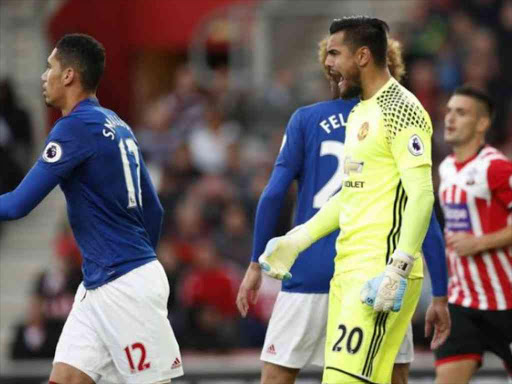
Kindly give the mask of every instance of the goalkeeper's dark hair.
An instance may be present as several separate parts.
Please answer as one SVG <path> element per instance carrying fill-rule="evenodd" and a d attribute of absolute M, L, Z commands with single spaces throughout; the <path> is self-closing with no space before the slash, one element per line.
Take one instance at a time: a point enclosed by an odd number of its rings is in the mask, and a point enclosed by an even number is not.
<path fill-rule="evenodd" d="M 366 16 L 351 16 L 333 20 L 330 26 L 329 31 L 331 35 L 341 31 L 345 31 L 344 42 L 348 44 L 354 51 L 363 46 L 368 47 L 371 52 L 377 66 L 384 67 L 387 65 L 387 51 L 389 27 L 387 23 L 379 19 Z"/>
<path fill-rule="evenodd" d="M 77 71 L 83 88 L 87 91 L 96 91 L 104 71 L 105 65 L 105 50 L 102 44 L 92 37 L 85 34 L 67 34 L 57 42 L 56 47 L 57 51 L 56 56 L 63 68 L 71 67 Z"/>
<path fill-rule="evenodd" d="M 495 117 L 496 111 L 495 103 L 493 99 L 484 91 L 478 88 L 466 84 L 459 87 L 454 90 L 453 95 L 461 95 L 473 98 L 482 104 L 485 108 L 492 123 Z"/>

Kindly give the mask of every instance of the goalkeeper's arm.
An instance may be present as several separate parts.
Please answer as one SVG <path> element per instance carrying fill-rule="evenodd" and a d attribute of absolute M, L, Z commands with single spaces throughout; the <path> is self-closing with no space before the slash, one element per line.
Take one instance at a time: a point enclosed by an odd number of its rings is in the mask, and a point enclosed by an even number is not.
<path fill-rule="evenodd" d="M 271 239 L 268 243 L 263 253 L 258 260 L 264 272 L 271 277 L 285 280 L 291 278 L 289 271 L 300 253 L 316 241 L 339 228 L 340 192 L 335 195 L 307 222 L 295 228 L 284 236 Z"/>
<path fill-rule="evenodd" d="M 434 201 L 433 188 L 430 165 L 422 165 L 422 166 L 406 169 L 401 172 L 401 180 L 407 196 L 407 204 L 403 216 L 400 237 L 397 247 L 397 249 L 409 255 L 414 255 L 419 251 L 428 229 Z"/>
<path fill-rule="evenodd" d="M 402 221 L 400 239 L 396 249 L 390 259 L 384 273 L 368 281 L 363 287 L 361 293 L 361 301 L 373 307 L 375 311 L 400 311 L 407 284 L 407 279 L 413 267 L 415 261 L 413 256 L 418 252 L 426 234 L 434 200 L 430 165 L 423 165 L 406 169 L 401 172 L 401 180 L 408 198 Z"/>

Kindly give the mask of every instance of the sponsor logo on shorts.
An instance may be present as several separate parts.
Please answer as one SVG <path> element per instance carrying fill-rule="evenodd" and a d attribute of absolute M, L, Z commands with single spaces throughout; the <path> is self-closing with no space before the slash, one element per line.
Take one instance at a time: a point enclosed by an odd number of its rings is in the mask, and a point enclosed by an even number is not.
<path fill-rule="evenodd" d="M 182 364 L 179 358 L 177 357 L 174 361 L 171 367 L 171 369 L 176 369 L 181 367 L 182 365 Z"/>
<path fill-rule="evenodd" d="M 269 354 L 276 355 L 276 350 L 274 344 L 271 344 L 267 349 L 267 353 Z"/>

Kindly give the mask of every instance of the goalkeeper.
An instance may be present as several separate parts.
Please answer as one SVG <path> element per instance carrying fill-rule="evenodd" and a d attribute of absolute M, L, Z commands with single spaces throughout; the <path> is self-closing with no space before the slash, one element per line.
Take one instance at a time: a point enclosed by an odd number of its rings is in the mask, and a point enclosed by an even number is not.
<path fill-rule="evenodd" d="M 298 254 L 314 242 L 339 228 L 340 232 L 336 242 L 335 272 L 331 281 L 323 382 L 328 384 L 341 383 L 389 383 L 395 358 L 420 297 L 423 274 L 419 251 L 427 230 L 434 200 L 431 176 L 431 143 L 432 127 L 429 116 L 415 97 L 391 77 L 386 64 L 388 25 L 379 19 L 357 16 L 334 20 L 331 25 L 325 65 L 340 76 L 339 89 L 342 98 L 348 99 L 359 96 L 361 100 L 350 114 L 347 125 L 343 171 L 343 189 L 329 200 L 313 218 L 287 235 L 271 240 L 259 260 L 263 270 L 272 277 L 286 279 L 290 277 L 289 270 Z"/>

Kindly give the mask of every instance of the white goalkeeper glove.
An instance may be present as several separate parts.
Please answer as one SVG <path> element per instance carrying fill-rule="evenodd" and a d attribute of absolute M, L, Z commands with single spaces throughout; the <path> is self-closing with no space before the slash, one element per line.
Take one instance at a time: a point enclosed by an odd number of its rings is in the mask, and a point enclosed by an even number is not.
<path fill-rule="evenodd" d="M 313 242 L 310 235 L 305 226 L 299 225 L 291 230 L 284 236 L 272 238 L 267 244 L 263 253 L 258 259 L 260 266 L 264 273 L 273 278 L 281 280 L 289 280 L 292 276 L 289 271 L 294 263 L 300 252 L 309 247 Z"/>
<path fill-rule="evenodd" d="M 377 312 L 386 312 L 391 310 L 397 313 L 401 308 L 403 299 L 407 285 L 407 279 L 412 269 L 414 262 L 414 257 L 399 250 L 395 250 L 386 267 L 385 271 L 381 274 L 365 283 L 361 291 L 360 299 L 364 303 L 372 307 Z"/>

